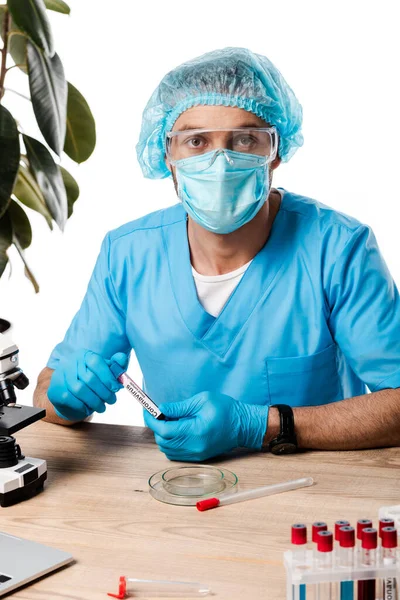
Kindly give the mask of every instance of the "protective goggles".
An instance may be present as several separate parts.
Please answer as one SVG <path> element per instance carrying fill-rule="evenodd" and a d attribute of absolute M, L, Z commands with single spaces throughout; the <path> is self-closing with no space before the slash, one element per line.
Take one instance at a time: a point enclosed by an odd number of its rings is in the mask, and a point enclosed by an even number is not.
<path fill-rule="evenodd" d="M 171 131 L 166 134 L 166 152 L 169 163 L 174 164 L 180 160 L 198 156 L 214 151 L 223 149 L 250 155 L 255 155 L 265 158 L 265 165 L 271 162 L 277 157 L 278 143 L 278 135 L 275 127 L 261 128 L 245 128 L 230 129 L 199 129 L 180 131 Z"/>

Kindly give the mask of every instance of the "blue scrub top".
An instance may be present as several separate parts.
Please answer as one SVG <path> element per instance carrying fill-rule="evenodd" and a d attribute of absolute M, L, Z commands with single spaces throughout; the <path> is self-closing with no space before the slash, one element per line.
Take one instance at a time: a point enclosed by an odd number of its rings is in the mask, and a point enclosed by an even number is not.
<path fill-rule="evenodd" d="M 366 385 L 371 391 L 400 387 L 400 304 L 399 295 L 370 228 L 311 199 L 282 190 L 283 198 L 268 241 L 255 257 L 218 317 L 210 316 L 199 303 L 191 270 L 185 211 L 180 204 L 148 215 L 108 233 L 104 240 L 85 297 L 62 342 L 52 352 L 47 366 L 55 370 L 61 359 L 79 348 L 91 349 L 109 359 L 117 351 L 136 353 L 143 374 L 145 390 L 156 403 L 185 399 L 205 390 L 215 390 L 252 404 L 286 403 L 292 406 L 319 405 L 366 393 Z"/>

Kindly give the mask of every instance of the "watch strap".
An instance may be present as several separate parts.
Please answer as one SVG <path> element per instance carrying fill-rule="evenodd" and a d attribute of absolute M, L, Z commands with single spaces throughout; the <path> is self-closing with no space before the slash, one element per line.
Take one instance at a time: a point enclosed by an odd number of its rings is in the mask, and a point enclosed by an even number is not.
<path fill-rule="evenodd" d="M 288 405 L 282 404 L 275 404 L 269 408 L 275 408 L 278 410 L 280 417 L 280 431 L 277 437 L 270 442 L 269 447 L 270 449 L 278 443 L 284 440 L 292 443 L 297 446 L 297 441 L 295 431 L 294 416 L 292 408 Z"/>
<path fill-rule="evenodd" d="M 288 437 L 290 438 L 295 436 L 294 419 L 293 410 L 289 405 L 281 404 L 277 404 L 270 407 L 272 408 L 274 407 L 278 409 L 280 416 L 280 436 Z"/>

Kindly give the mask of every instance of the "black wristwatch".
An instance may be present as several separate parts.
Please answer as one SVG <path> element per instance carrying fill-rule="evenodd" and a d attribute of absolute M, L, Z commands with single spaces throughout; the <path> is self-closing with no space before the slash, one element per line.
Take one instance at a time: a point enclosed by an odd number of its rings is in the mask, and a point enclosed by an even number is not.
<path fill-rule="evenodd" d="M 276 454 L 286 454 L 295 453 L 298 449 L 295 431 L 293 410 L 290 406 L 282 404 L 278 404 L 270 407 L 271 408 L 277 408 L 280 415 L 280 432 L 277 437 L 270 442 L 268 448 L 271 453 Z"/>

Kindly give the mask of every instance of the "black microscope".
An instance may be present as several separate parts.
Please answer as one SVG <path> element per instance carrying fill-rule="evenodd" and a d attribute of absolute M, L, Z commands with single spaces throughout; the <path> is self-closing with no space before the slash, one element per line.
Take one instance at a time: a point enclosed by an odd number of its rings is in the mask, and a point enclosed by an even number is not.
<path fill-rule="evenodd" d="M 40 491 L 47 477 L 47 466 L 45 460 L 23 456 L 20 448 L 12 434 L 40 419 L 46 415 L 46 410 L 17 404 L 15 389 L 25 389 L 29 383 L 28 379 L 19 367 L 18 355 L 19 351 L 17 347 L 9 337 L 0 332 L 0 506 L 6 507 L 28 498 Z"/>

